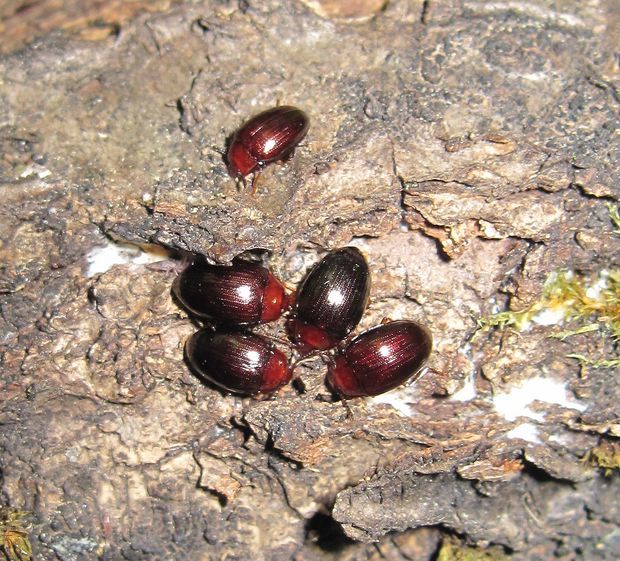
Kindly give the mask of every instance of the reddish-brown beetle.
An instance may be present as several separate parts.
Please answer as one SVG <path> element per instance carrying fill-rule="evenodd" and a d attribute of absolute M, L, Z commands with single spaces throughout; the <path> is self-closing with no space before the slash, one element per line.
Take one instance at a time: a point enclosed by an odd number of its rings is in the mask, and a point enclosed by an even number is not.
<path fill-rule="evenodd" d="M 432 335 L 427 328 L 413 321 L 401 320 L 379 325 L 360 334 L 339 350 L 335 359 L 329 367 L 327 378 L 329 385 L 343 398 L 379 395 L 397 387 L 415 376 L 425 364 L 432 350 Z"/>
<path fill-rule="evenodd" d="M 359 322 L 368 303 L 370 288 L 370 274 L 367 262 L 359 250 L 354 247 L 346 247 L 330 252 L 318 263 L 314 266 L 304 281 L 297 294 L 293 315 L 287 326 L 290 335 L 303 354 L 313 350 L 325 350 L 335 346 L 350 333 Z"/>
<path fill-rule="evenodd" d="M 223 389 L 236 393 L 247 395 L 272 392 L 289 382 L 293 376 L 286 357 L 270 340 L 250 332 L 215 332 L 207 329 L 203 329 L 190 336 L 185 347 L 187 360 L 196 373 Z"/>
<path fill-rule="evenodd" d="M 187 267 L 177 278 L 173 286 L 174 292 L 181 303 L 195 315 L 208 318 L 223 324 L 249 325 L 268 322 L 276 320 L 288 306 L 288 297 L 283 286 L 270 271 L 261 265 L 236 258 L 230 266 L 214 265 L 203 263 L 195 263 Z"/>
<path fill-rule="evenodd" d="M 295 148 L 306 135 L 309 127 L 309 120 L 306 114 L 300 109 L 290 106 L 279 106 L 260 113 L 249 120 L 239 128 L 233 136 L 229 145 L 226 159 L 230 175 L 245 182 L 245 176 L 257 172 L 270 163 L 281 160 L 285 161 L 291 157 Z M 255 182 L 256 174 L 252 181 L 253 192 L 255 192 Z"/>

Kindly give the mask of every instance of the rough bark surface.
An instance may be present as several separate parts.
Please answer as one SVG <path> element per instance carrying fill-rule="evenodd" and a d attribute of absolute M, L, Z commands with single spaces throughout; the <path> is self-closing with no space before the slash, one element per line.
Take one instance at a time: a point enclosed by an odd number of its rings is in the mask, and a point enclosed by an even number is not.
<path fill-rule="evenodd" d="M 0 14 L 7 39 L 0 61 L 0 461 L 2 504 L 34 512 L 33 548 L 36 560 L 367 560 L 431 560 L 445 535 L 457 534 L 474 546 L 498 545 L 512 559 L 612 560 L 620 557 L 618 480 L 583 460 L 597 445 L 616 446 L 620 431 L 620 381 L 614 368 L 584 368 L 567 354 L 618 357 L 614 340 L 592 331 L 561 340 L 549 338 L 550 328 L 535 322 L 527 332 L 490 330 L 477 334 L 477 320 L 498 311 L 523 308 L 538 299 L 549 276 L 562 269 L 593 279 L 619 266 L 620 240 L 608 212 L 620 197 L 619 87 L 620 14 L 615 0 L 486 2 L 473 0 L 240 2 L 177 2 L 135 3 L 135 10 L 88 12 L 76 1 L 56 25 L 48 21 L 54 2 L 8 3 Z M 326 249 L 353 243 L 367 255 L 373 278 L 370 306 L 357 332 L 388 318 L 409 317 L 428 324 L 436 338 L 429 373 L 415 385 L 375 399 L 351 401 L 349 413 L 324 387 L 325 364 L 319 359 L 298 366 L 298 380 L 266 401 L 227 395 L 193 377 L 183 359 L 183 341 L 197 328 L 171 298 L 172 268 L 146 266 L 143 253 L 107 269 L 96 259 L 122 242 L 173 255 L 201 254 L 223 264 L 244 251 L 259 256 L 293 286 Z M 277 103 L 297 105 L 310 114 L 311 131 L 290 161 L 264 169 L 255 196 L 229 178 L 220 152 L 235 129 L 250 116 Z M 519 388 L 533 379 L 557 394 L 532 398 L 513 416 L 500 406 L 502 396 L 517 401 Z M 41 36 L 19 26 L 37 16 Z M 282 337 L 282 323 L 264 330 Z"/>

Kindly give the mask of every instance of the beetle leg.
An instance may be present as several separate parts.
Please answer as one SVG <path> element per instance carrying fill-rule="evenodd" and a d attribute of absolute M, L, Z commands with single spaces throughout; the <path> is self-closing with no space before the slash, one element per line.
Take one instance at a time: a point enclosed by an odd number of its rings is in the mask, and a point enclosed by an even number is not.
<path fill-rule="evenodd" d="M 250 397 L 256 401 L 275 401 L 277 394 L 282 388 L 277 388 L 277 389 L 271 392 L 267 393 L 260 393 L 252 396 Z"/>
<path fill-rule="evenodd" d="M 345 398 L 341 397 L 341 402 L 342 406 L 344 406 L 346 410 L 346 420 L 351 420 L 355 417 L 353 411 L 348 402 Z"/>
<path fill-rule="evenodd" d="M 290 350 L 293 351 L 295 347 L 294 346 L 289 340 L 285 339 L 272 335 L 264 333 L 260 333 L 264 338 L 268 339 L 273 342 L 281 344 L 285 346 Z"/>
<path fill-rule="evenodd" d="M 349 404 L 349 400 L 336 389 L 331 387 L 332 395 L 337 395 L 341 405 L 345 408 L 346 412 L 345 419 L 350 420 L 354 418 L 354 412 Z"/>
<path fill-rule="evenodd" d="M 421 378 L 430 372 L 438 372 L 433 370 L 426 367 L 427 368 L 423 368 L 413 375 L 410 379 L 405 382 L 404 386 L 406 387 L 410 387 L 414 385 Z"/>
<path fill-rule="evenodd" d="M 258 177 L 260 176 L 260 172 L 254 172 L 252 176 L 252 184 L 251 182 L 252 190 L 252 196 L 255 196 L 258 186 Z"/>
<path fill-rule="evenodd" d="M 147 270 L 158 272 L 174 272 L 179 274 L 185 270 L 193 261 L 189 255 L 182 254 L 180 258 L 176 258 L 171 255 L 168 258 L 145 265 Z"/>
<path fill-rule="evenodd" d="M 290 366 L 293 371 L 299 364 L 300 364 L 309 360 L 315 359 L 318 355 L 322 360 L 325 353 L 324 351 L 315 350 L 308 353 L 310 354 L 303 355 L 298 358 L 292 362 Z M 289 342 L 288 344 L 290 347 L 291 345 Z"/>
<path fill-rule="evenodd" d="M 279 162 L 283 164 L 289 161 L 293 156 L 295 151 L 294 148 L 293 148 L 282 155 L 279 161 Z"/>
<path fill-rule="evenodd" d="M 212 145 L 210 145 L 209 148 L 221 156 L 225 158 L 226 154 L 226 151 L 216 146 Z"/>
<path fill-rule="evenodd" d="M 246 180 L 244 176 L 239 175 L 235 177 L 235 178 L 237 189 L 239 189 L 239 185 L 240 183 L 243 187 L 243 191 L 247 189 L 247 185 Z"/>

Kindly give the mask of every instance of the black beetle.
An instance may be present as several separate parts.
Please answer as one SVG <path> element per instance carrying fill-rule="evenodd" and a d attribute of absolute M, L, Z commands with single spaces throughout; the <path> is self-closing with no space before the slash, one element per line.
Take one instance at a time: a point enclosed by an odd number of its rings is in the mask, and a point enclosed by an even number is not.
<path fill-rule="evenodd" d="M 209 318 L 224 324 L 249 325 L 268 322 L 276 320 L 288 306 L 288 296 L 282 283 L 267 269 L 261 265 L 236 258 L 230 266 L 208 264 L 200 262 L 191 264 L 174 280 L 173 291 L 184 307 L 197 316 Z"/>
<path fill-rule="evenodd" d="M 232 137 L 227 153 L 226 161 L 230 175 L 245 182 L 245 176 L 257 172 L 268 164 L 280 160 L 285 161 L 292 156 L 295 148 L 306 135 L 309 127 L 309 119 L 303 111 L 295 107 L 289 106 L 279 106 L 262 112 L 252 118 L 240 127 Z M 255 191 L 255 176 L 252 182 L 253 192 Z"/>
<path fill-rule="evenodd" d="M 195 372 L 221 388 L 236 393 L 247 395 L 272 392 L 289 382 L 293 374 L 289 367 L 287 357 L 270 341 L 264 337 L 250 332 L 216 332 L 205 328 L 193 334 L 187 341 L 185 348 L 187 360 Z"/>
<path fill-rule="evenodd" d="M 397 387 L 415 376 L 425 364 L 432 350 L 432 334 L 427 328 L 415 322 L 407 320 L 400 320 L 379 325 L 360 334 L 339 350 L 328 370 L 327 380 L 330 386 L 343 398 L 379 395 Z"/>
<path fill-rule="evenodd" d="M 350 333 L 359 322 L 368 303 L 370 288 L 370 274 L 367 262 L 359 250 L 354 247 L 346 247 L 329 252 L 319 263 L 314 266 L 303 282 L 297 294 L 292 316 L 287 325 L 289 334 L 303 354 L 313 350 L 326 350 L 335 346 Z"/>

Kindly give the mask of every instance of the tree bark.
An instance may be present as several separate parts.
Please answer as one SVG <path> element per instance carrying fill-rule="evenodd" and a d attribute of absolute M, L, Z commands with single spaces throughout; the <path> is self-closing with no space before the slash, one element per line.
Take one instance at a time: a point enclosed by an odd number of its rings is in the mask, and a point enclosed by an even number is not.
<path fill-rule="evenodd" d="M 618 559 L 619 384 L 613 308 L 579 308 L 575 289 L 591 304 L 602 294 L 618 297 L 620 238 L 614 218 L 620 193 L 618 140 L 620 15 L 615 1 L 316 1 L 107 3 L 106 9 L 72 1 L 60 12 L 51 0 L 26 6 L 11 1 L 0 13 L 0 31 L 6 38 L 0 59 L 0 463 L 3 505 L 33 512 L 32 546 L 35 560 L 206 560 L 433 559 L 452 548 L 475 547 L 481 559 Z M 354 244 L 367 256 L 372 276 L 371 303 L 356 334 L 388 318 L 411 318 L 429 325 L 436 343 L 427 374 L 417 383 L 377 398 L 352 400 L 347 411 L 324 386 L 326 364 L 318 358 L 298 366 L 296 381 L 266 400 L 228 395 L 194 377 L 183 359 L 183 343 L 197 326 L 170 296 L 178 261 L 198 255 L 222 264 L 241 254 L 261 259 L 293 287 L 328 248 Z M 267 167 L 258 178 L 256 195 L 234 183 L 221 154 L 234 131 L 250 116 L 277 104 L 294 104 L 310 114 L 310 133 L 288 162 Z M 257 331 L 285 338 L 283 320 Z M 502 311 L 509 326 L 478 322 Z M 549 335 L 580 330 L 563 340 Z"/>

